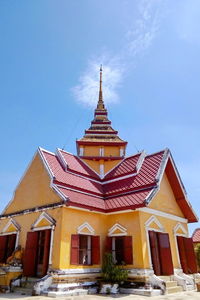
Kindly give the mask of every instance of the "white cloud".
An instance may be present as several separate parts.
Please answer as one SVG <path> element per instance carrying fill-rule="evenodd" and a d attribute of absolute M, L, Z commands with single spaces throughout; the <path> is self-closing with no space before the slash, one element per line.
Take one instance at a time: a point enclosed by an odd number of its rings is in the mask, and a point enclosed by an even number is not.
<path fill-rule="evenodd" d="M 161 14 L 161 7 L 163 7 L 164 0 L 142 0 L 138 0 L 138 16 L 132 26 L 125 35 L 125 39 L 120 53 L 115 53 L 112 57 L 104 53 L 101 56 L 102 59 L 95 59 L 89 60 L 88 66 L 79 79 L 79 84 L 72 89 L 72 91 L 76 100 L 90 106 L 94 106 L 97 102 L 99 82 L 99 68 L 100 64 L 103 64 L 103 91 L 105 103 L 110 103 L 117 102 L 119 98 L 118 93 L 118 88 L 123 79 L 125 70 L 127 71 L 130 67 L 135 65 L 136 57 L 141 56 L 151 45 L 158 31 Z"/>
<path fill-rule="evenodd" d="M 140 1 L 138 10 L 139 12 L 139 16 L 132 28 L 127 32 L 127 47 L 129 51 L 131 56 L 141 55 L 143 51 L 144 51 L 150 47 L 158 31 L 161 17 L 162 16 L 161 11 L 161 1 L 159 0 L 144 0 Z"/>
<path fill-rule="evenodd" d="M 72 89 L 74 95 L 77 100 L 82 103 L 92 107 L 96 105 L 97 103 L 99 87 L 99 76 L 100 62 L 96 60 L 90 60 L 87 68 L 81 76 L 79 80 L 79 84 Z M 104 64 L 103 65 L 103 94 L 106 104 L 111 103 L 119 101 L 118 100 L 117 88 L 119 87 L 122 79 L 123 70 L 123 66 L 119 64 L 115 63 L 114 64 L 111 60 Z"/>

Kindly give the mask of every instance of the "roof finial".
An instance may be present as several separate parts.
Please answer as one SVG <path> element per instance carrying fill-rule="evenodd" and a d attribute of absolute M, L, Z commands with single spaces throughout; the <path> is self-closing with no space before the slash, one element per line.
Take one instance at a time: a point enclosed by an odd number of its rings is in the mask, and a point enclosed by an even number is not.
<path fill-rule="evenodd" d="M 102 63 L 100 66 L 100 77 L 99 92 L 99 97 L 97 107 L 97 109 L 105 109 L 103 101 L 103 97 L 102 86 Z"/>

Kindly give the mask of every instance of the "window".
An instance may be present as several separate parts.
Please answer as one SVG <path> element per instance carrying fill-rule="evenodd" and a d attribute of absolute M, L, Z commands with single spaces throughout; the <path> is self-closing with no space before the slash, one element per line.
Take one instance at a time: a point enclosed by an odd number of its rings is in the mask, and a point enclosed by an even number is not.
<path fill-rule="evenodd" d="M 78 234 L 80 235 L 72 235 L 71 238 L 71 264 L 89 265 L 94 264 L 99 264 L 100 262 L 100 240 L 99 236 L 84 235 Z"/>
<path fill-rule="evenodd" d="M 6 235 L 0 236 L 0 262 L 2 263 L 6 263 L 7 258 L 10 257 L 15 249 L 16 239 L 16 234 L 9 234 L 11 235 Z"/>
<path fill-rule="evenodd" d="M 107 237 L 106 244 L 106 250 L 107 252 L 111 252 L 116 263 L 120 265 L 125 263 L 126 264 L 131 264 L 133 263 L 132 248 L 132 236 L 118 236 L 114 237 Z"/>
<path fill-rule="evenodd" d="M 79 238 L 79 264 L 86 265 L 92 264 L 91 263 L 91 236 L 84 235 L 80 235 Z"/>

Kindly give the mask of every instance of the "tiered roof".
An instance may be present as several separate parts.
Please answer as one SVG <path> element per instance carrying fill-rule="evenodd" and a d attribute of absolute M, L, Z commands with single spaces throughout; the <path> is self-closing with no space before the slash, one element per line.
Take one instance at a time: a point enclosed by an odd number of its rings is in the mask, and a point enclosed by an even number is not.
<path fill-rule="evenodd" d="M 56 154 L 52 153 L 40 148 L 39 152 L 44 163 L 51 177 L 52 181 L 51 185 L 59 194 L 66 201 L 66 205 L 70 207 L 77 207 L 94 211 L 98 211 L 104 213 L 109 213 L 117 211 L 132 210 L 141 207 L 146 207 L 155 193 L 159 188 L 164 171 L 171 174 L 174 179 L 174 192 L 177 197 L 177 201 L 185 216 L 191 222 L 198 221 L 187 199 L 185 192 L 174 164 L 170 153 L 168 149 L 149 155 L 143 152 L 134 155 L 126 158 L 113 169 L 105 175 L 103 179 L 78 157 L 58 148 Z"/>
<path fill-rule="evenodd" d="M 108 113 L 103 100 L 102 83 L 102 66 L 100 69 L 100 78 L 99 93 L 99 97 L 98 101 L 97 106 L 94 112 L 94 118 L 89 129 L 85 130 L 85 134 L 82 139 L 77 140 L 77 144 L 80 145 L 86 145 L 91 144 L 98 143 L 98 145 L 110 143 L 112 143 L 116 145 L 125 145 L 128 143 L 127 142 L 121 139 L 118 135 L 118 131 L 114 130 L 111 125 L 111 121 L 108 118 Z"/>

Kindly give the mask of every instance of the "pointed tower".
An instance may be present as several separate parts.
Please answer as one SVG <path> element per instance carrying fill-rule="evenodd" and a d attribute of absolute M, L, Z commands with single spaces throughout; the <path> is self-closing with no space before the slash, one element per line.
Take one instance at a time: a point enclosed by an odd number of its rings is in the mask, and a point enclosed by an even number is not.
<path fill-rule="evenodd" d="M 99 99 L 98 100 L 97 106 L 94 112 L 94 118 L 89 129 L 85 130 L 85 134 L 82 139 L 77 140 L 77 151 L 78 156 L 82 159 L 99 174 L 103 178 L 105 174 L 123 159 L 125 155 L 125 151 L 127 142 L 121 139 L 118 135 L 118 131 L 114 130 L 111 125 L 111 122 L 108 118 L 108 114 L 104 104 L 103 98 L 102 83 L 102 65 L 100 69 Z"/>

